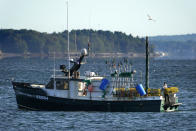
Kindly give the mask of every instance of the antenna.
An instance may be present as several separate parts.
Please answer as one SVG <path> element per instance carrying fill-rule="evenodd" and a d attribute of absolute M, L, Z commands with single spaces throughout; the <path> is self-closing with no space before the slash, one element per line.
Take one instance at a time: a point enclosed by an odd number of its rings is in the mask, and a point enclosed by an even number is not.
<path fill-rule="evenodd" d="M 67 31 L 68 39 L 67 37 L 68 47 L 68 78 L 70 78 L 70 58 L 69 45 L 69 32 L 68 23 L 69 25 L 68 20 L 68 0 L 67 2 Z"/>
<path fill-rule="evenodd" d="M 90 27 L 91 17 L 91 13 L 89 19 L 89 24 L 88 37 L 87 44 L 88 42 L 88 56 L 90 56 Z"/>

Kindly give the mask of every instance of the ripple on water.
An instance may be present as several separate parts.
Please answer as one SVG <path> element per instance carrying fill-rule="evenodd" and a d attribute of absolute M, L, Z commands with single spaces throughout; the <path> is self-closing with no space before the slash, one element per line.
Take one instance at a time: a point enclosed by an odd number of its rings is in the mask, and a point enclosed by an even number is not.
<path fill-rule="evenodd" d="M 9 80 L 13 77 L 18 80 L 42 83 L 46 83 L 52 73 L 53 67 L 53 59 L 36 59 L 38 58 L 28 59 L 17 58 L 13 59 L 7 59 L 1 60 L 0 65 L 0 130 L 71 130 L 76 131 L 81 130 L 98 131 L 102 130 L 107 131 L 144 130 L 195 130 L 196 120 L 196 84 L 195 80 L 196 72 L 196 61 L 178 61 L 156 60 L 151 63 L 150 87 L 160 88 L 165 80 L 169 86 L 178 86 L 180 91 L 178 94 L 180 102 L 184 103 L 177 112 L 146 113 L 131 112 L 127 113 L 93 112 L 56 112 L 34 111 L 29 111 L 19 110 L 16 104 L 15 95 Z M 87 67 L 81 67 L 81 73 L 88 69 L 94 68 L 95 71 L 100 71 L 100 74 L 109 73 L 101 67 L 105 66 L 105 60 L 97 59 L 92 64 L 88 63 Z M 133 68 L 140 69 L 144 72 L 144 68 L 145 62 L 140 60 L 133 60 Z M 65 62 L 64 59 L 58 59 L 56 65 L 59 65 Z M 140 79 L 140 73 L 137 73 L 135 77 Z M 139 81 L 144 83 L 144 78 L 143 81 Z"/>

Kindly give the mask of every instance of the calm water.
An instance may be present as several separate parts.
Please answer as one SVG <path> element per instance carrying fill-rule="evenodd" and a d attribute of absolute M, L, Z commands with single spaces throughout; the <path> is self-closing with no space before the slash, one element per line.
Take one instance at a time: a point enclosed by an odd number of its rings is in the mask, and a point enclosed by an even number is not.
<path fill-rule="evenodd" d="M 150 71 L 150 88 L 161 88 L 165 80 L 168 84 L 168 86 L 178 86 L 180 91 L 178 94 L 179 100 L 183 104 L 177 112 L 146 113 L 126 113 L 82 112 L 56 112 L 34 111 L 24 111 L 17 108 L 14 91 L 13 90 L 10 81 L 13 77 L 17 81 L 21 81 L 41 83 L 47 83 L 53 72 L 53 59 L 31 58 L 8 58 L 0 60 L 0 130 L 71 130 L 104 130 L 108 131 L 112 130 L 116 131 L 133 130 L 196 130 L 196 60 L 151 60 Z M 105 63 L 105 60 L 101 59 L 87 59 L 88 64 L 81 67 L 81 72 L 83 72 L 87 69 L 90 69 L 102 75 L 106 75 L 109 70 Z M 145 60 L 132 60 L 133 68 L 137 70 L 135 77 L 137 79 L 136 83 L 143 83 L 144 79 L 144 74 Z M 64 64 L 67 62 L 63 59 L 56 59 L 56 70 L 60 64 Z"/>

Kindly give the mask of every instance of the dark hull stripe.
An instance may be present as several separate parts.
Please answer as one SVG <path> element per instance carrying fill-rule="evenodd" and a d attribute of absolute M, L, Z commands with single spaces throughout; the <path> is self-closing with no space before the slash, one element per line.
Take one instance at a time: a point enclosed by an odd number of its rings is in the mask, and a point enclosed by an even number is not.
<path fill-rule="evenodd" d="M 46 92 L 39 88 L 30 88 L 27 84 L 27 87 L 23 86 L 22 87 L 20 83 L 19 85 L 14 85 L 14 88 L 16 96 L 17 103 L 19 108 L 24 109 L 24 108 L 30 110 L 38 110 L 59 111 L 90 111 L 119 112 L 160 112 L 161 106 L 161 100 L 151 100 L 131 101 L 106 101 L 90 100 L 86 100 L 72 99 L 55 97 L 47 96 Z"/>
<path fill-rule="evenodd" d="M 81 100 L 71 99 L 52 97 L 48 97 L 48 99 L 46 100 L 42 100 L 26 96 L 20 95 L 16 95 L 16 97 L 18 105 L 19 108 L 23 108 L 31 110 L 42 110 L 61 111 L 100 111 L 119 112 L 160 112 L 160 110 L 161 100 L 157 100 L 139 101 L 109 101 L 111 102 L 105 101 L 101 101 Z"/>

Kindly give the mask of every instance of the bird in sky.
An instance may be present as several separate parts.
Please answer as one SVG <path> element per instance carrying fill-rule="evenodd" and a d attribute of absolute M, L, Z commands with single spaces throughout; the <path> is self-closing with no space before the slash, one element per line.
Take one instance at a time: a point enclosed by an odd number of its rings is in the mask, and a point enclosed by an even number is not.
<path fill-rule="evenodd" d="M 153 22 L 157 21 L 153 19 L 152 18 L 151 16 L 147 14 L 148 20 L 152 20 Z"/>

